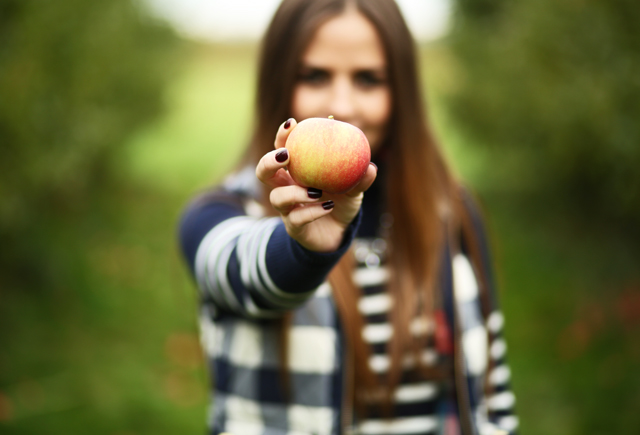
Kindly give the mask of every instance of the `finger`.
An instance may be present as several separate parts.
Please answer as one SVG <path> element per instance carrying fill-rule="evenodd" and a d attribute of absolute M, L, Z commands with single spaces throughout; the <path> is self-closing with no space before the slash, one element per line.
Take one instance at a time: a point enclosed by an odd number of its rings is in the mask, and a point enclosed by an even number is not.
<path fill-rule="evenodd" d="M 294 118 L 290 118 L 282 124 L 279 128 L 274 142 L 274 148 L 277 149 L 285 147 L 286 141 L 290 133 L 294 129 L 297 124 L 296 120 Z"/>
<path fill-rule="evenodd" d="M 305 188 L 295 185 L 274 188 L 270 193 L 270 201 L 273 207 L 279 212 L 284 215 L 288 214 L 297 204 L 311 204 L 320 201 L 323 192 L 318 189 L 310 188 Z"/>
<path fill-rule="evenodd" d="M 374 163 L 370 162 L 366 172 L 362 179 L 360 181 L 353 189 L 346 193 L 347 196 L 353 197 L 357 196 L 361 193 L 369 189 L 369 188 L 376 179 L 377 175 L 378 168 Z"/>
<path fill-rule="evenodd" d="M 306 225 L 331 213 L 334 206 L 333 201 L 325 201 L 324 203 L 318 204 L 305 205 L 295 208 L 289 212 L 288 216 L 285 218 L 285 222 L 293 232 L 294 234 L 298 232 Z"/>
<path fill-rule="evenodd" d="M 284 149 L 277 149 L 266 154 L 261 158 L 256 167 L 256 177 L 263 183 L 271 187 L 284 186 L 289 185 L 294 183 L 288 173 L 283 168 L 289 163 L 289 157 L 288 150 Z"/>

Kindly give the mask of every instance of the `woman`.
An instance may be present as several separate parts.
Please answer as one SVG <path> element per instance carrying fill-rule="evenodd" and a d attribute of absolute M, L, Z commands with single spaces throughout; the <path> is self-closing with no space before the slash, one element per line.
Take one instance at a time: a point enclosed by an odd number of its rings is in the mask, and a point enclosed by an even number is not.
<path fill-rule="evenodd" d="M 203 336 L 213 375 L 213 401 L 209 422 L 211 433 L 231 432 L 237 435 L 269 433 L 332 434 L 351 432 L 366 434 L 493 434 L 513 432 L 517 426 L 501 334 L 502 318 L 494 299 L 488 257 L 480 220 L 469 196 L 450 173 L 425 122 L 412 40 L 394 0 L 284 0 L 274 17 L 263 42 L 258 81 L 257 122 L 245 165 L 214 191 L 200 196 L 189 206 L 181 225 L 182 249 L 201 290 Z M 344 195 L 333 195 L 296 185 L 285 170 L 289 156 L 284 144 L 299 119 L 331 116 L 362 128 L 370 143 L 373 163 L 358 186 Z M 274 144 L 272 132 L 280 124 Z"/>

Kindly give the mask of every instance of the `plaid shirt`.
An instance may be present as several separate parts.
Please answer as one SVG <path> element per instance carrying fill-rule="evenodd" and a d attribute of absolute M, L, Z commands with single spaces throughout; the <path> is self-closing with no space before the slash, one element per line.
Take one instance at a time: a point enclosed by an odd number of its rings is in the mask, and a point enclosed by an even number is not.
<path fill-rule="evenodd" d="M 184 251 L 201 292 L 201 312 L 200 321 L 203 345 L 210 361 L 213 394 L 208 423 L 212 434 L 228 432 L 238 435 L 326 435 L 343 433 L 342 420 L 345 392 L 345 344 L 330 287 L 323 278 L 349 247 L 359 223 L 357 218 L 347 232 L 343 246 L 334 254 L 311 253 L 290 240 L 280 219 L 260 217 L 260 208 L 254 200 L 253 172 L 244 171 L 228 179 L 223 188 L 212 195 L 206 195 L 193 203 L 182 221 L 181 236 Z M 482 314 L 474 271 L 464 255 L 457 253 L 445 267 L 444 295 L 450 295 L 448 307 L 449 319 L 458 313 L 471 416 L 478 434 L 513 433 L 519 423 L 513 413 L 514 396 L 509 389 L 510 372 L 505 359 L 506 346 L 501 336 L 503 317 L 495 307 L 486 320 Z M 289 394 L 283 395 L 280 358 L 281 324 L 279 319 L 284 311 L 292 311 L 292 321 L 287 333 Z M 357 270 L 354 277 L 357 284 L 363 285 L 376 279 L 383 283 L 385 272 L 382 268 L 376 273 Z M 484 388 L 486 375 L 495 393 L 485 398 Z M 447 425 L 445 414 L 437 425 L 441 434 Z M 384 433 L 399 433 L 392 427 L 388 427 Z"/>

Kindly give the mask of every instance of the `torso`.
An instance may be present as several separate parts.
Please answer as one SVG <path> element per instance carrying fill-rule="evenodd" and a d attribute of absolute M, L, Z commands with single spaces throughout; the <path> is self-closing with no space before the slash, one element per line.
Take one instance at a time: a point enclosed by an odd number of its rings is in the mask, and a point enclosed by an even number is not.
<path fill-rule="evenodd" d="M 438 432 L 441 416 L 446 410 L 444 399 L 448 391 L 446 382 L 421 376 L 416 369 L 416 358 L 408 354 L 403 361 L 403 370 L 401 379 L 393 395 L 391 410 L 373 405 L 367 407 L 365 418 L 358 422 L 358 432 L 364 435 L 397 434 L 430 434 Z M 353 280 L 363 290 L 357 306 L 364 319 L 363 338 L 370 345 L 371 353 L 368 366 L 379 378 L 385 378 L 390 368 L 390 356 L 388 350 L 388 344 L 394 333 L 393 327 L 389 320 L 389 313 L 394 300 L 387 290 L 388 272 L 385 259 L 385 241 L 379 237 L 357 238 L 354 245 L 357 265 Z M 428 338 L 426 347 L 421 354 L 421 364 L 425 367 L 447 366 L 448 356 L 438 350 L 433 338 Z M 433 323 L 417 318 L 411 324 L 412 334 L 433 336 Z"/>

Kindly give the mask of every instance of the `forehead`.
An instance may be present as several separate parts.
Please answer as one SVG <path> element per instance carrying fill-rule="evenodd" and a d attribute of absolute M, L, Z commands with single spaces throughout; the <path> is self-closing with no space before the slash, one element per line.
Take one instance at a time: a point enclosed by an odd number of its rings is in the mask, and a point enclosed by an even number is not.
<path fill-rule="evenodd" d="M 386 64 L 385 54 L 382 42 L 373 24 L 361 14 L 354 10 L 349 10 L 344 13 L 325 22 L 316 31 L 302 57 L 303 63 L 309 65 L 330 67 L 347 66 L 361 68 L 384 68 Z"/>

